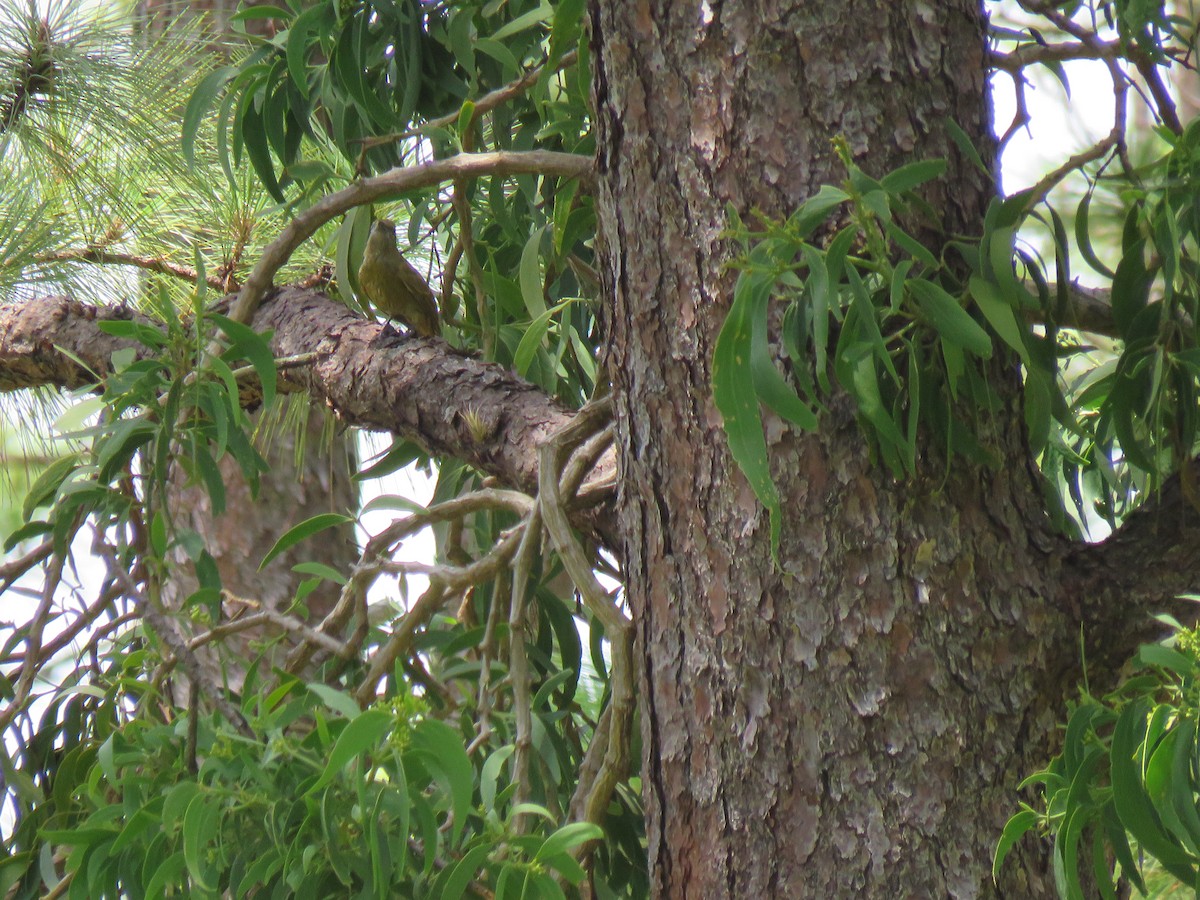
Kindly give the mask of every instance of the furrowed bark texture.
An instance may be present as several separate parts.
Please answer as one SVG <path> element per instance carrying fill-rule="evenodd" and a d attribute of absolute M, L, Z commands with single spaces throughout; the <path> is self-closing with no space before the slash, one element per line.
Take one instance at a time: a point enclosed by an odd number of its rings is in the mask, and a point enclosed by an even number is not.
<path fill-rule="evenodd" d="M 816 436 L 799 435 L 770 417 L 766 432 L 785 513 L 780 568 L 770 560 L 767 517 L 729 455 L 711 386 L 711 353 L 735 284 L 725 207 L 785 216 L 822 184 L 843 181 L 830 139 L 844 134 L 860 166 L 877 177 L 913 159 L 947 158 L 949 174 L 928 197 L 948 233 L 977 231 L 991 187 L 955 150 L 944 124 L 951 117 L 985 150 L 989 147 L 983 15 L 973 0 L 860 0 L 826 4 L 753 0 L 739 4 L 599 0 L 592 7 L 602 271 L 611 295 L 609 357 L 617 408 L 619 507 L 628 584 L 641 646 L 645 793 L 652 883 L 659 897 L 1033 897 L 1053 895 L 1040 847 L 1027 847 L 996 887 L 990 876 L 991 853 L 1004 821 L 1015 809 L 1014 784 L 1044 757 L 1074 659 L 1075 615 L 1049 605 L 1063 547 L 1048 535 L 1024 443 L 1014 369 L 995 371 L 1005 403 L 982 438 L 1004 461 L 993 470 L 927 459 L 919 477 L 897 484 L 870 456 L 844 399 L 834 398 Z"/>
<path fill-rule="evenodd" d="M 434 455 L 456 457 L 506 485 L 536 494 L 538 448 L 572 420 L 574 413 L 541 390 L 500 366 L 464 356 L 439 339 L 424 340 L 403 335 L 390 325 L 363 318 L 316 290 L 289 286 L 278 291 L 259 308 L 251 324 L 259 332 L 271 331 L 270 348 L 277 357 L 305 359 L 280 372 L 280 391 L 306 391 L 314 402 L 329 407 L 342 425 L 389 432 L 417 442 Z M 161 323 L 125 309 L 84 304 L 64 297 L 42 297 L 20 304 L 0 305 L 0 393 L 47 385 L 78 389 L 109 373 L 113 351 L 127 347 L 144 353 L 140 345 L 102 333 L 99 322 L 132 318 L 161 329 Z M 617 546 L 610 500 L 614 460 L 607 452 L 589 476 L 577 504 L 569 509 L 573 524 L 609 548 Z M 242 402 L 257 401 L 250 381 Z"/>

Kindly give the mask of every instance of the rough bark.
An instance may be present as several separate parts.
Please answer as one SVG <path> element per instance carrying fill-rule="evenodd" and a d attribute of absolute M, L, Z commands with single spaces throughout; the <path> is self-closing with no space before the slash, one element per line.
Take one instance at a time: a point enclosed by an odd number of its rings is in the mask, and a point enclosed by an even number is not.
<path fill-rule="evenodd" d="M 306 359 L 281 371 L 281 390 L 305 390 L 316 403 L 328 407 L 342 425 L 390 432 L 415 441 L 435 455 L 456 457 L 510 486 L 534 494 L 537 489 L 538 447 L 573 418 L 573 414 L 541 390 L 499 366 L 465 356 L 438 339 L 411 339 L 386 324 L 366 320 L 315 290 L 288 287 L 260 308 L 251 324 L 257 331 L 272 331 L 270 346 L 277 357 Z M 99 331 L 98 321 L 135 315 L 126 310 L 88 305 L 60 297 L 48 297 L 0 307 L 0 393 L 43 385 L 79 389 L 108 371 L 113 351 L 132 344 Z M 611 454 L 601 459 L 584 490 L 585 503 L 572 511 L 573 523 L 609 547 L 616 547 L 615 529 L 607 502 L 615 465 Z M 243 399 L 253 403 L 255 394 L 249 389 Z"/>
<path fill-rule="evenodd" d="M 725 207 L 783 216 L 823 184 L 843 180 L 829 140 L 845 135 L 860 167 L 877 176 L 914 159 L 947 158 L 945 187 L 929 194 L 947 232 L 976 231 L 990 185 L 954 151 L 943 123 L 950 116 L 985 149 L 989 143 L 983 17 L 977 1 L 693 4 L 602 0 L 593 5 L 602 271 L 613 298 L 608 349 L 617 415 L 620 520 L 628 585 L 641 645 L 644 778 L 652 884 L 662 897 L 1051 896 L 1052 890 L 1038 847 L 993 886 L 989 858 L 1002 823 L 1014 809 L 1014 784 L 1043 754 L 1077 655 L 1075 615 L 1052 604 L 1064 546 L 1047 532 L 1021 429 L 1016 378 L 997 370 L 1007 402 L 984 437 L 1005 462 L 994 470 L 957 463 L 943 482 L 942 460 L 929 457 L 919 477 L 897 484 L 872 459 L 844 401 L 834 398 L 816 436 L 802 436 L 771 419 L 767 435 L 786 516 L 779 568 L 770 561 L 767 518 L 731 460 L 711 396 L 711 354 L 734 285 Z"/>

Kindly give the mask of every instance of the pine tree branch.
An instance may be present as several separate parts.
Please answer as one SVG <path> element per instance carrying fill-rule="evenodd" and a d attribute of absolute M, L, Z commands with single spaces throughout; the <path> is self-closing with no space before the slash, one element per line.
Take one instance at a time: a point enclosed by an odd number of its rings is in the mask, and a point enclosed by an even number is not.
<path fill-rule="evenodd" d="M 37 263 L 60 262 L 83 262 L 105 265 L 125 265 L 173 277 L 193 284 L 200 278 L 194 268 L 177 264 L 166 258 L 141 255 L 107 250 L 97 246 L 87 247 L 57 251 L 39 256 L 33 260 Z M 209 287 L 218 290 L 225 290 L 225 284 L 221 275 L 207 275 L 206 282 Z"/>
<path fill-rule="evenodd" d="M 307 392 L 315 402 L 326 404 L 345 425 L 390 432 L 417 443 L 432 455 L 455 457 L 505 484 L 532 495 L 537 491 L 538 448 L 576 415 L 541 390 L 498 365 L 468 358 L 438 338 L 422 339 L 401 335 L 392 326 L 364 319 L 316 290 L 292 287 L 278 292 L 258 310 L 252 324 L 257 332 L 271 331 L 272 354 L 298 362 L 280 371 L 280 390 Z M 0 308 L 0 393 L 44 385 L 73 389 L 92 385 L 109 371 L 113 352 L 129 346 L 143 353 L 145 348 L 101 332 L 100 321 L 133 318 L 151 325 L 154 320 L 119 307 L 92 306 L 61 297 L 47 297 Z M 618 547 L 610 506 L 611 491 L 605 491 L 595 505 L 571 510 L 571 521 L 610 548 Z M 606 481 L 616 465 L 611 451 L 602 458 L 580 493 L 591 494 L 587 485 Z"/>

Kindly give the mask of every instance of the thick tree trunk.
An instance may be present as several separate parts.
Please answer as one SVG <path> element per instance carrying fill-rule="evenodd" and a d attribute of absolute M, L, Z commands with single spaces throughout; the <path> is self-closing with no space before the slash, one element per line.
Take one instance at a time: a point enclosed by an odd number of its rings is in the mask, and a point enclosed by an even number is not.
<path fill-rule="evenodd" d="M 846 402 L 834 398 L 816 436 L 803 436 L 768 418 L 768 440 L 785 515 L 780 568 L 770 560 L 767 517 L 729 455 L 711 390 L 711 351 L 733 294 L 725 207 L 784 216 L 823 184 L 843 181 L 830 138 L 845 135 L 860 167 L 877 176 L 914 159 L 947 158 L 949 173 L 930 197 L 948 233 L 977 231 L 992 186 L 953 147 L 944 123 L 950 117 L 986 151 L 991 142 L 986 94 L 984 20 L 978 0 L 860 0 L 833 4 L 756 0 L 737 4 L 599 0 L 593 7 L 602 268 L 612 297 L 608 351 L 616 401 L 625 565 L 641 646 L 645 791 L 652 884 L 661 897 L 1046 897 L 1053 891 L 1038 847 L 1010 866 L 999 889 L 990 880 L 990 855 L 1005 818 L 1015 810 L 1014 786 L 1043 756 L 1075 659 L 1076 616 L 1051 607 L 1062 548 L 1047 532 L 1022 432 L 1015 370 L 995 373 L 1006 404 L 984 437 L 1004 462 L 992 470 L 927 458 L 921 476 L 898 484 L 871 458 Z"/>

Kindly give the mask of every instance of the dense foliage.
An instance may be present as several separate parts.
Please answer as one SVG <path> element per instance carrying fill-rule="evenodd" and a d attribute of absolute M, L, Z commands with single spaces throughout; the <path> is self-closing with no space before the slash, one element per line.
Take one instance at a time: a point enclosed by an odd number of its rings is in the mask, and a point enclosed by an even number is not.
<path fill-rule="evenodd" d="M 266 463 L 243 403 L 277 407 L 275 366 L 265 338 L 212 308 L 222 290 L 235 289 L 282 222 L 323 194 L 371 173 L 456 151 L 552 147 L 587 154 L 587 66 L 577 63 L 582 4 L 478 3 L 428 10 L 416 3 L 246 9 L 245 18 L 269 16 L 275 36 L 234 53 L 231 66 L 178 30 L 171 46 L 138 47 L 125 24 L 58 7 L 43 21 L 13 9 L 6 70 L 21 72 L 27 59 L 49 59 L 5 122 L 5 284 L 12 297 L 49 283 L 83 296 L 100 294 L 146 313 L 102 326 L 132 344 L 56 426 L 63 438 L 24 502 L 27 524 L 8 535 L 8 546 L 62 561 L 82 531 L 91 531 L 104 575 L 83 573 L 75 590 L 97 592 L 81 611 L 49 602 L 9 636 L 5 659 L 27 661 L 6 684 L 8 848 L 0 880 L 19 897 L 59 885 L 72 896 L 188 894 L 411 896 L 556 896 L 587 875 L 599 896 L 644 894 L 640 799 L 630 769 L 605 770 L 612 656 L 602 628 L 574 598 L 553 553 L 542 556 L 536 524 L 520 543 L 533 501 L 514 492 L 480 491 L 480 475 L 446 458 L 428 510 L 399 497 L 376 497 L 370 509 L 403 511 L 379 544 L 346 571 L 303 566 L 287 627 L 302 627 L 305 599 L 319 581 L 333 582 L 356 611 L 371 596 L 405 593 L 411 570 L 387 557 L 402 535 L 439 522 L 441 567 L 415 566 L 431 585 L 407 613 L 356 633 L 343 656 L 315 665 L 310 651 L 271 671 L 284 630 L 264 634 L 240 693 L 205 683 L 184 642 L 216 640 L 228 614 L 222 584 L 200 537 L 181 523 L 170 506 L 176 471 L 204 486 L 214 515 L 228 505 L 218 460 L 231 455 L 251 484 Z M 311 249 L 294 254 L 284 277 L 303 277 L 332 262 L 333 290 L 356 306 L 354 274 L 373 215 L 403 222 L 402 250 L 426 273 L 437 273 L 445 337 L 510 367 L 577 406 L 596 388 L 596 282 L 590 266 L 591 199 L 574 178 L 475 178 L 355 209 L 339 223 L 321 224 Z M 180 558 L 193 568 L 200 589 L 168 617 L 158 590 Z M 373 479 L 424 455 L 416 445 L 400 441 L 363 474 Z M 579 774 L 599 722 L 602 790 L 593 797 Z M 345 517 L 331 514 L 282 533 L 279 547 L 308 539 Z M 60 564 L 52 565 L 44 596 L 69 589 Z M 104 264 L 142 274 L 104 281 Z M 57 685 L 45 699 L 33 684 L 39 674 Z M 78 661 L 60 674 L 57 659 Z"/>
<path fill-rule="evenodd" d="M 58 289 L 126 308 L 101 329 L 130 343 L 59 418 L 52 459 L 29 489 L 0 588 L 34 596 L 34 609 L 9 629 L 3 649 L 5 844 L 0 886 L 13 895 L 128 896 L 560 896 L 586 881 L 593 896 L 642 896 L 647 892 L 627 610 L 593 573 L 621 576 L 611 558 L 564 526 L 572 495 L 607 445 L 599 284 L 591 250 L 596 221 L 587 179 L 557 171 L 471 175 L 389 194 L 386 173 L 468 153 L 593 155 L 583 1 L 294 3 L 245 7 L 238 20 L 267 25 L 225 57 L 188 40 L 140 46 L 125 24 L 58 7 L 45 15 L 9 9 L 1 65 L 10 80 L 0 104 L 0 286 L 11 301 Z M 895 172 L 864 173 L 843 145 L 846 181 L 825 188 L 785 221 L 748 221 L 733 235 L 744 251 L 732 310 L 716 352 L 714 393 L 735 455 L 778 532 L 784 519 L 766 463 L 763 409 L 812 430 L 831 396 L 849 396 L 881 461 L 897 480 L 914 476 L 922 446 L 947 467 L 962 455 L 987 463 L 997 379 L 1021 379 L 1026 423 L 1044 475 L 1048 508 L 1066 531 L 1118 520 L 1196 453 L 1200 223 L 1194 201 L 1198 127 L 1180 123 L 1160 74 L 1188 57 L 1191 21 L 1150 3 L 1024 5 L 1027 18 L 995 31 L 993 64 L 1023 83 L 1026 68 L 1041 66 L 1068 82 L 1063 60 L 1090 56 L 1110 64 L 1117 114 L 1113 133 L 1030 188 L 995 202 L 977 235 L 941 234 L 921 193 L 944 172 L 939 160 L 920 160 Z M 519 374 L 585 415 L 546 452 L 537 497 L 495 487 L 462 461 L 439 459 L 433 502 L 383 495 L 366 508 L 396 513 L 343 569 L 300 565 L 293 606 L 272 615 L 236 613 L 201 537 L 173 513 L 172 489 L 180 477 L 204 486 L 215 516 L 228 506 L 218 461 L 231 456 L 251 484 L 269 462 L 246 403 L 280 413 L 277 361 L 242 309 L 218 299 L 260 279 L 318 284 L 361 311 L 355 278 L 372 219 L 401 222 L 401 248 L 433 284 L 450 345 Z M 1083 827 L 1097 821 L 1095 860 L 1112 848 L 1125 875 L 1138 879 L 1124 832 L 1181 878 L 1193 881 L 1196 866 L 1194 660 L 1161 648 L 1142 656 L 1176 681 L 1135 681 L 1104 703 L 1087 698 L 1072 714 L 1063 754 L 1040 776 L 1048 806 L 1023 809 L 1003 838 L 998 864 L 1018 833 L 1039 826 L 1057 833 L 1063 892 L 1078 891 L 1077 846 Z M 195 654 L 251 624 L 259 628 L 241 685 L 214 679 Z M 1160 124 L 1136 166 L 1123 127 L 1130 82 L 1120 64 L 1139 73 Z M 1112 189 L 1122 204 L 1118 262 L 1106 264 L 1092 236 L 1100 192 Z M 1111 286 L 1106 315 L 1082 320 L 1077 259 Z M 401 439 L 362 471 L 364 481 L 429 458 L 416 442 Z M 316 539 L 360 510 L 281 525 L 278 548 Z M 426 526 L 438 536 L 437 564 L 397 563 L 397 543 Z M 161 589 L 183 558 L 200 586 L 181 609 L 164 608 Z M 414 574 L 429 586 L 382 622 L 367 617 L 367 596 L 404 596 Z M 335 614 L 310 622 L 304 602 L 319 583 L 341 592 Z M 1085 194 L 1066 211 L 1046 204 L 1055 185 L 1082 172 Z M 89 541 L 98 574 L 67 564 Z M 782 316 L 782 348 L 768 345 L 768 323 Z"/>

